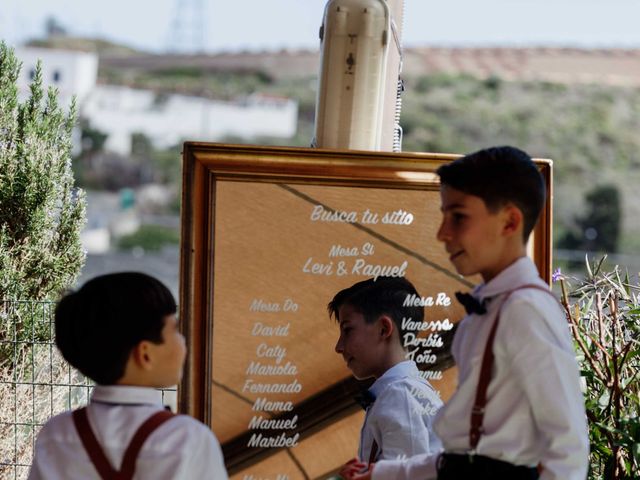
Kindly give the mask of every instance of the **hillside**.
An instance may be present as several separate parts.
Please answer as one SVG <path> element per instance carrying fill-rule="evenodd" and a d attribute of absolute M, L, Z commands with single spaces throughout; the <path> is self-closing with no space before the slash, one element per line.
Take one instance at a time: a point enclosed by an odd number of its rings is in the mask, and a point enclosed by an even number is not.
<path fill-rule="evenodd" d="M 640 50 L 587 50 L 560 48 L 428 48 L 406 49 L 404 75 L 406 84 L 401 121 L 404 129 L 404 151 L 461 153 L 496 144 L 511 144 L 521 147 L 535 156 L 553 159 L 555 168 L 555 234 L 558 239 L 575 226 L 577 217 L 584 215 L 585 197 L 594 187 L 613 184 L 621 194 L 623 226 L 617 250 L 624 253 L 636 253 L 640 248 L 640 138 Z M 231 99 L 257 91 L 296 98 L 300 103 L 298 135 L 289 143 L 306 147 L 312 138 L 317 84 L 318 52 L 255 52 L 209 55 L 154 55 L 120 50 L 118 46 L 100 46 L 99 81 L 154 89 L 163 92 L 180 92 L 215 98 Z M 279 140 L 265 138 L 260 143 L 283 143 Z M 237 138 L 228 138 L 232 142 L 243 142 Z"/>
<path fill-rule="evenodd" d="M 403 151 L 462 153 L 497 144 L 510 144 L 521 147 L 535 156 L 554 159 L 555 185 L 555 238 L 559 239 L 576 226 L 576 218 L 585 214 L 585 196 L 594 188 L 605 185 L 616 185 L 622 200 L 622 230 L 617 250 L 624 253 L 636 253 L 640 248 L 640 164 L 640 88 L 592 84 L 566 84 L 537 81 L 506 81 L 496 77 L 481 79 L 466 75 L 437 74 L 407 77 L 401 119 L 404 132 Z M 300 101 L 298 133 L 291 145 L 308 146 L 312 138 L 317 80 L 313 76 L 277 80 L 263 74 L 209 73 L 201 77 L 214 91 L 238 94 L 260 91 L 293 97 Z M 283 143 L 279 140 L 261 139 L 261 143 Z M 160 81 L 161 76 L 151 75 L 151 83 Z M 230 142 L 243 142 L 236 138 L 229 138 Z"/>
<path fill-rule="evenodd" d="M 618 248 L 620 252 L 631 253 L 640 250 L 640 147 L 640 88 L 592 84 L 566 84 L 536 81 L 506 81 L 496 77 L 481 79 L 466 75 L 439 74 L 407 77 L 401 120 L 404 131 L 403 147 L 405 151 L 462 153 L 497 144 L 510 144 L 521 147 L 535 156 L 553 159 L 555 168 L 555 224 L 556 238 L 560 238 L 574 223 L 575 217 L 584 213 L 584 196 L 597 186 L 612 184 L 618 187 L 622 201 L 623 227 Z M 297 146 L 308 146 L 313 134 L 313 128 L 317 82 L 315 77 L 275 79 L 261 72 L 248 73 L 181 71 L 142 73 L 136 78 L 135 85 L 174 90 L 170 85 L 178 85 L 181 90 L 193 85 L 207 94 L 229 98 L 258 91 L 296 98 L 299 102 L 298 134 L 290 143 Z M 283 143 L 280 139 L 261 139 L 261 143 Z M 229 142 L 243 142 L 237 138 L 228 138 Z"/>
<path fill-rule="evenodd" d="M 613 85 L 640 86 L 640 49 L 591 49 L 534 47 L 519 48 L 497 47 L 489 48 L 416 47 L 403 49 L 403 72 L 408 76 L 417 76 L 427 74 L 467 74 L 480 78 L 495 76 L 506 79 L 523 81 L 538 80 L 571 84 L 580 83 L 593 83 Z M 120 54 L 115 50 L 104 50 L 100 61 L 106 68 L 131 69 L 141 68 L 148 72 L 173 68 L 194 68 L 205 71 L 259 71 L 273 78 L 282 79 L 306 76 L 317 72 L 319 64 L 319 52 L 315 50 L 293 50 L 230 53 L 220 53 L 205 55 L 158 55 L 139 53 L 135 55 Z"/>

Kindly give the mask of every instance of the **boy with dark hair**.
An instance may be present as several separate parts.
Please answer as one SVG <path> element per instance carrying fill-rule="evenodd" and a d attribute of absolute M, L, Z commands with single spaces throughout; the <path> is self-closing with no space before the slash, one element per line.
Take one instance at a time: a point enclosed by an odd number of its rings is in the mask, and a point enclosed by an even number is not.
<path fill-rule="evenodd" d="M 458 388 L 435 419 L 435 428 L 443 442 L 445 453 L 434 456 L 421 455 L 403 462 L 380 461 L 367 471 L 347 478 L 364 479 L 512 480 L 525 479 L 564 480 L 585 480 L 588 467 L 588 437 L 584 404 L 579 384 L 579 372 L 566 319 L 558 303 L 526 254 L 526 242 L 545 202 L 545 185 L 538 170 L 528 154 L 512 147 L 498 147 L 479 151 L 440 167 L 442 222 L 436 237 L 443 243 L 457 272 L 464 275 L 480 274 L 484 280 L 467 299 L 462 295 L 467 311 L 454 336 L 452 351 L 458 367 Z"/>
<path fill-rule="evenodd" d="M 336 352 L 343 356 L 348 367 L 357 379 L 375 378 L 376 380 L 366 393 L 366 413 L 358 453 L 360 459 L 372 461 L 440 451 L 440 442 L 434 435 L 431 428 L 433 416 L 442 403 L 436 391 L 419 376 L 419 371 L 414 362 L 406 359 L 406 351 L 403 344 L 404 334 L 403 319 L 422 322 L 424 317 L 423 307 L 404 306 L 407 296 L 419 295 L 413 285 L 404 278 L 380 277 L 359 282 L 337 293 L 328 306 L 329 312 L 339 324 L 340 335 L 335 347 Z M 357 459 L 345 465 L 345 472 L 350 471 Z"/>
<path fill-rule="evenodd" d="M 188 479 L 209 478 L 226 480 L 227 476 L 219 444 L 212 432 L 205 425 L 185 415 L 173 415 L 162 406 L 162 393 L 156 389 L 174 386 L 180 381 L 186 352 L 184 339 L 178 330 L 175 301 L 167 288 L 155 278 L 141 273 L 128 272 L 99 276 L 88 282 L 79 290 L 64 297 L 55 310 L 56 343 L 63 356 L 71 365 L 96 382 L 89 406 L 72 412 L 66 412 L 49 420 L 39 433 L 29 479 L 71 480 L 78 479 Z"/>

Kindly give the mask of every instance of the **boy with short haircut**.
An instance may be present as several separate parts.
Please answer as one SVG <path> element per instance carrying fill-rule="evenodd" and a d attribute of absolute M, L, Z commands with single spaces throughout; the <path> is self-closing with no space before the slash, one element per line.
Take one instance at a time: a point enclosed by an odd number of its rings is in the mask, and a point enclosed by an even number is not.
<path fill-rule="evenodd" d="M 371 378 L 376 379 L 365 395 L 368 399 L 364 424 L 362 428 L 358 455 L 360 459 L 372 461 L 439 451 L 441 444 L 432 431 L 432 418 L 442 403 L 436 391 L 419 376 L 419 371 L 414 362 L 406 359 L 406 351 L 403 345 L 403 317 L 421 323 L 424 317 L 423 307 L 403 307 L 407 296 L 418 295 L 413 285 L 404 278 L 380 277 L 360 282 L 337 293 L 328 306 L 329 312 L 339 324 L 340 335 L 335 347 L 336 352 L 341 354 L 355 377 L 360 380 Z M 347 471 L 351 470 L 352 461 L 345 466 Z"/>
<path fill-rule="evenodd" d="M 526 153 L 511 147 L 496 147 L 476 152 L 439 168 L 443 220 L 436 236 L 444 245 L 456 270 L 463 276 L 480 274 L 485 282 L 473 290 L 473 298 L 465 299 L 468 314 L 459 325 L 453 340 L 452 353 L 457 362 L 459 379 L 457 390 L 437 415 L 435 428 L 444 445 L 445 453 L 438 456 L 418 456 L 403 462 L 381 461 L 371 467 L 368 472 L 347 477 L 355 479 L 370 479 L 509 480 L 528 479 L 561 480 L 585 480 L 588 467 L 588 436 L 584 404 L 579 383 L 579 372 L 566 319 L 558 303 L 526 254 L 526 243 L 545 201 L 545 186 L 538 169 Z"/>
<path fill-rule="evenodd" d="M 39 433 L 29 480 L 112 479 L 120 471 L 118 478 L 155 479 L 228 479 L 219 444 L 209 428 L 187 415 L 172 415 L 162 406 L 162 392 L 156 389 L 174 386 L 180 381 L 186 352 L 184 339 L 178 330 L 175 301 L 167 288 L 157 280 L 145 274 L 129 272 L 99 276 L 88 282 L 79 290 L 64 297 L 55 310 L 56 343 L 64 358 L 82 373 L 96 382 L 89 405 L 85 408 L 63 413 L 49 420 Z"/>

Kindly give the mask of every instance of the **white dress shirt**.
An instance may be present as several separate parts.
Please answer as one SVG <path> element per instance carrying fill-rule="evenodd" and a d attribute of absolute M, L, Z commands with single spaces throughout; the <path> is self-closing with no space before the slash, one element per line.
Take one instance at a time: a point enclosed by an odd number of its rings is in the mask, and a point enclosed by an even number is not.
<path fill-rule="evenodd" d="M 187 415 L 180 415 L 165 422 L 147 438 L 138 456 L 134 480 L 151 479 L 155 480 L 174 479 L 194 480 L 199 479 L 228 480 L 219 443 L 209 428 Z M 96 386 L 87 409 L 89 423 L 108 460 L 116 470 L 120 469 L 124 453 L 134 434 L 141 424 L 154 413 L 163 409 L 160 391 L 151 388 L 123 386 Z M 41 430 L 36 441 L 35 454 L 28 480 L 100 480 L 100 476 L 92 463 L 81 441 L 72 418 L 72 412 L 68 411 L 50 419 Z"/>
<path fill-rule="evenodd" d="M 442 401 L 431 385 L 419 376 L 419 370 L 413 361 L 403 361 L 392 367 L 376 380 L 369 390 L 375 398 L 374 403 L 367 410 L 361 433 L 359 456 L 363 461 L 368 461 L 374 438 L 378 445 L 378 459 L 393 459 L 425 453 L 438 452 L 441 448 L 440 440 L 435 436 L 432 426 L 435 414 L 442 405 Z"/>
<path fill-rule="evenodd" d="M 584 401 L 580 390 L 579 373 L 568 324 L 558 302 L 550 295 L 536 289 L 522 289 L 513 293 L 503 306 L 493 348 L 495 359 L 488 391 L 483 425 L 484 431 L 476 450 L 477 454 L 519 465 L 534 467 L 540 462 L 543 466 L 540 480 L 584 480 L 587 474 L 589 446 Z M 473 296 L 490 300 L 485 315 L 472 314 L 464 318 L 454 336 L 452 351 L 458 367 L 458 388 L 436 417 L 435 428 L 447 452 L 464 453 L 469 452 L 469 434 L 471 410 L 475 397 L 483 354 L 491 327 L 501 305 L 505 293 L 526 284 L 535 284 L 548 288 L 538 275 L 536 267 L 527 256 L 519 259 L 489 282 L 476 288 Z M 390 479 L 436 478 L 435 457 L 420 456 L 403 463 L 379 462 L 374 469 L 373 480 Z"/>

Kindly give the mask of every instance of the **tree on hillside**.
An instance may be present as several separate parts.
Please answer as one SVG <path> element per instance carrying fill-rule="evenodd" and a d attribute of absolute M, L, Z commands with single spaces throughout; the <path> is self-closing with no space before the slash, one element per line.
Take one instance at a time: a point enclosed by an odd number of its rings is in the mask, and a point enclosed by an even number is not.
<path fill-rule="evenodd" d="M 85 220 L 85 201 L 83 192 L 75 188 L 71 165 L 72 129 L 76 119 L 75 101 L 66 114 L 57 103 L 57 91 L 51 88 L 45 93 L 42 84 L 41 64 L 36 67 L 28 98 L 22 103 L 18 98 L 17 80 L 21 66 L 12 49 L 0 41 L 0 300 L 34 300 L 53 299 L 74 282 L 84 262 L 85 256 L 80 241 L 80 232 Z"/>
<path fill-rule="evenodd" d="M 558 243 L 559 247 L 568 249 L 610 253 L 617 251 L 622 213 L 620 196 L 617 187 L 613 185 L 602 185 L 596 187 L 585 195 L 586 213 L 582 216 L 576 219 L 577 231 L 569 231 Z"/>

